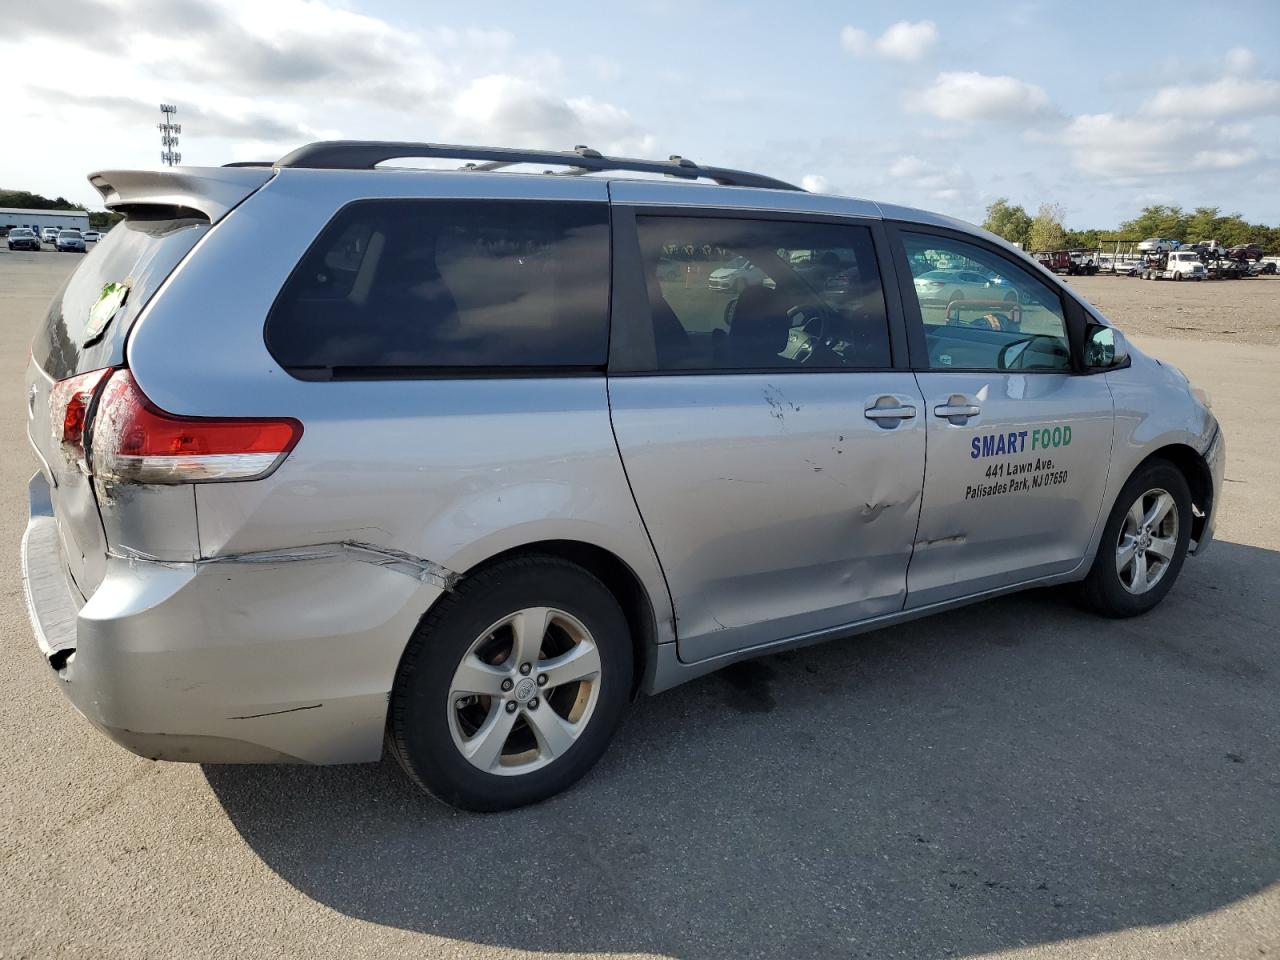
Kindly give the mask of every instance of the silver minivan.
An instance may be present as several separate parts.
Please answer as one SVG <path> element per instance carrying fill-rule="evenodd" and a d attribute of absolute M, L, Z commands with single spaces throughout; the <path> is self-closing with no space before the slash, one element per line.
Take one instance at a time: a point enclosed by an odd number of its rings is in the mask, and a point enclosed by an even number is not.
<path fill-rule="evenodd" d="M 1133 348 L 1098 312 L 1020 251 L 971 225 L 917 210 L 805 192 L 763 175 L 670 161 L 405 143 L 327 142 L 304 147 L 273 164 L 92 174 L 107 207 L 127 217 L 89 254 L 54 300 L 33 344 L 25 398 L 36 459 L 22 563 L 35 635 L 53 676 L 84 717 L 117 743 L 145 757 L 183 761 L 340 763 L 378 760 L 385 746 L 424 789 L 454 805 L 489 811 L 536 801 L 568 787 L 601 756 L 631 697 L 668 688 L 743 658 L 873 629 L 1030 586 L 1074 583 L 1092 609 L 1112 618 L 1147 612 L 1171 589 L 1185 557 L 1210 543 L 1226 453 L 1216 419 L 1180 371 Z M 471 161 L 455 170 L 386 169 L 378 164 L 405 157 Z"/>

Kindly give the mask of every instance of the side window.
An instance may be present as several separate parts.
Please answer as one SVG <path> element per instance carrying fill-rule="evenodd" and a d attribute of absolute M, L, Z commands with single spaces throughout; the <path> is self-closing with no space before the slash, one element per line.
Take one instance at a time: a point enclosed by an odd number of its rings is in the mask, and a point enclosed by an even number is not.
<path fill-rule="evenodd" d="M 655 370 L 830 369 L 884 368 L 891 365 L 886 308 L 870 230 L 864 227 L 821 223 L 723 218 L 638 216 L 637 221 L 648 290 L 656 351 Z"/>
<path fill-rule="evenodd" d="M 283 287 L 266 321 L 266 344 L 281 365 L 300 375 L 357 376 L 442 368 L 602 368 L 606 361 L 608 338 L 609 243 L 607 204 L 584 202 L 369 200 L 350 203 L 326 226 Z"/>
<path fill-rule="evenodd" d="M 1060 295 L 1051 286 L 1011 260 L 976 245 L 948 237 L 903 232 L 903 238 L 924 325 L 930 369 L 1020 369 L 1069 370 L 1070 350 Z"/>

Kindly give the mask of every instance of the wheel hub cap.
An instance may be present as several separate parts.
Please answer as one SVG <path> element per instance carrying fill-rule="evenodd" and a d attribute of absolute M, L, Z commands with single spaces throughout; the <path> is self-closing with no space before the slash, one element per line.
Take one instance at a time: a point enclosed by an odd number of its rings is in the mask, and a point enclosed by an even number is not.
<path fill-rule="evenodd" d="M 518 682 L 514 688 L 514 695 L 517 702 L 524 704 L 533 697 L 537 690 L 537 686 L 536 681 L 529 677 L 525 677 Z"/>

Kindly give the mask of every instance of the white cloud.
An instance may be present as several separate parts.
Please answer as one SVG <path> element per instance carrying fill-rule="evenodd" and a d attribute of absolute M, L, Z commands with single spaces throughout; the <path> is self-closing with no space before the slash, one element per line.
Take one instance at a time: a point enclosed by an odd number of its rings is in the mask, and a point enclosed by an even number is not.
<path fill-rule="evenodd" d="M 1275 114 L 1280 112 L 1280 81 L 1263 79 L 1247 79 L 1235 76 L 1228 76 L 1206 84 L 1169 86 L 1159 90 L 1147 103 L 1144 109 L 1159 116 L 1210 117 Z"/>
<path fill-rule="evenodd" d="M 846 51 L 857 56 L 863 56 L 871 52 L 873 48 L 873 43 L 870 37 L 865 31 L 846 25 L 841 32 L 841 43 Z"/>
<path fill-rule="evenodd" d="M 825 176 L 814 174 L 807 174 L 802 177 L 800 185 L 804 190 L 815 193 L 826 193 L 831 192 L 828 180 Z"/>
<path fill-rule="evenodd" d="M 565 149 L 583 143 L 607 153 L 647 153 L 653 150 L 653 139 L 643 133 L 628 112 L 616 106 L 587 97 L 566 98 L 551 92 L 535 81 L 504 74 L 493 74 L 470 81 L 443 104 L 438 117 L 440 128 L 449 139 L 460 142 L 489 142 L 515 146 Z"/>
<path fill-rule="evenodd" d="M 1229 127 L 1210 121 L 1169 118 L 1124 117 L 1105 113 L 1073 117 L 1060 134 L 1038 139 L 1059 141 L 1069 148 L 1074 166 L 1080 171 L 1106 179 L 1129 179 L 1146 176 L 1239 168 L 1255 161 L 1260 153 L 1246 138 L 1246 131 L 1236 127 Z"/>
<path fill-rule="evenodd" d="M 895 22 L 874 41 L 866 31 L 846 25 L 841 32 L 841 43 L 846 51 L 858 57 L 875 55 L 885 59 L 906 62 L 917 62 L 933 51 L 939 40 L 939 32 L 936 24 L 930 20 L 914 22 L 904 21 Z"/>
<path fill-rule="evenodd" d="M 906 105 L 911 110 L 930 114 L 942 119 L 968 121 L 1021 121 L 1049 115 L 1054 111 L 1048 93 L 1039 86 L 1008 76 L 995 76 L 972 72 L 945 72 L 939 74 L 932 85 L 907 96 Z"/>
<path fill-rule="evenodd" d="M 57 4 L 17 8 L 8 16 L 0 46 L 50 62 L 85 62 L 110 56 L 110 70 L 92 69 L 94 92 L 72 96 L 45 89 L 28 93 L 34 107 L 75 110 L 87 137 L 102 144 L 124 131 L 153 129 L 159 97 L 178 102 L 184 127 L 182 148 L 189 162 L 210 163 L 249 152 L 271 158 L 322 132 L 326 137 L 372 136 L 466 141 L 565 149 L 582 142 L 608 152 L 649 153 L 655 143 L 624 108 L 567 90 L 563 66 L 555 52 L 522 49 L 509 31 L 428 26 L 412 29 L 347 9 L 339 0 L 189 0 L 180 5 L 164 0 L 58 0 Z M 595 56 L 589 67 L 600 78 L 620 76 L 616 63 Z M 102 34 L 100 24 L 124 20 L 127 12 L 131 31 Z"/>
<path fill-rule="evenodd" d="M 1236 47 L 1229 50 L 1224 59 L 1224 65 L 1227 72 L 1233 74 L 1246 74 L 1252 71 L 1256 63 L 1256 56 L 1250 49 L 1242 47 Z"/>
<path fill-rule="evenodd" d="M 959 166 L 946 167 L 914 155 L 903 155 L 889 166 L 889 176 L 908 185 L 913 195 L 927 198 L 936 201 L 955 201 L 962 198 L 970 198 L 973 192 L 973 179 Z"/>

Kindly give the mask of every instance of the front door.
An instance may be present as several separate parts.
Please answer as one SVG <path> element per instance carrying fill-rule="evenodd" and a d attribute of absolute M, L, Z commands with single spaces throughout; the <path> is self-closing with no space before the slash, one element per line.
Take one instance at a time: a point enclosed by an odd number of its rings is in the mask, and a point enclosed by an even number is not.
<path fill-rule="evenodd" d="M 913 355 L 927 422 L 927 462 L 919 530 L 908 578 L 908 609 L 1070 571 L 1081 563 L 1100 513 L 1112 445 L 1113 403 L 1105 377 L 1075 373 L 1069 329 L 1078 306 L 1065 300 L 1055 287 L 999 250 L 942 232 L 900 231 L 899 261 L 916 295 L 905 294 Z M 987 277 L 986 285 L 958 285 L 951 281 L 961 274 Z"/>
<path fill-rule="evenodd" d="M 734 216 L 646 215 L 641 207 L 615 253 L 623 270 L 637 236 L 635 305 L 619 304 L 628 284 L 615 273 L 615 332 L 620 314 L 636 313 L 631 370 L 610 372 L 612 421 L 628 478 L 671 589 L 681 659 L 691 662 L 901 610 L 918 515 L 925 437 L 923 401 L 909 368 L 893 368 L 887 312 L 873 238 L 878 226 Z M 623 211 L 615 211 L 615 232 L 631 222 Z"/>

